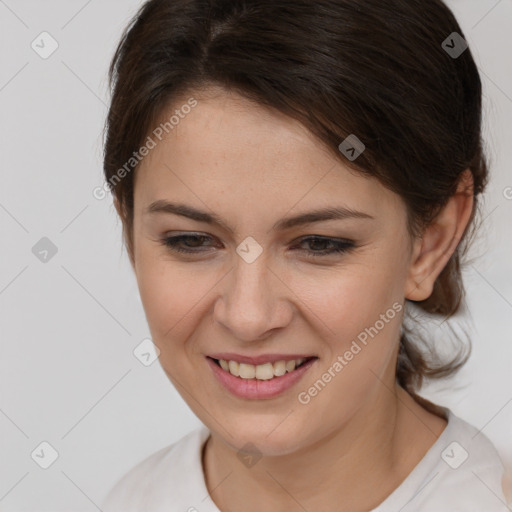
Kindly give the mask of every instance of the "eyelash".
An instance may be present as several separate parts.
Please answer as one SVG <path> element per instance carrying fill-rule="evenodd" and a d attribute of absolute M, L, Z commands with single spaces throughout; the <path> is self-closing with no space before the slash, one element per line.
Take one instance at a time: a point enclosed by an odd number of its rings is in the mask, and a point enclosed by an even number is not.
<path fill-rule="evenodd" d="M 351 240 L 343 239 L 336 239 L 320 236 L 314 236 L 306 237 L 300 240 L 298 244 L 299 245 L 305 242 L 318 241 L 334 244 L 335 248 L 321 251 L 316 251 L 301 249 L 299 250 L 314 258 L 346 253 L 355 248 L 355 244 Z M 205 235 L 178 235 L 171 237 L 167 237 L 161 240 L 162 244 L 174 252 L 189 254 L 195 254 L 207 251 L 189 249 L 185 249 L 177 244 L 185 240 L 212 239 Z"/>

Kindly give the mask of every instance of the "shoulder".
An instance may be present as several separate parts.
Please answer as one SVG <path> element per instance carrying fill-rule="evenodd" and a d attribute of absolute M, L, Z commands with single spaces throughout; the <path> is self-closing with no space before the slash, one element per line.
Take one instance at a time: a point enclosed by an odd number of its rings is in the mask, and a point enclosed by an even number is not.
<path fill-rule="evenodd" d="M 453 413 L 449 408 L 440 407 L 441 411 L 447 420 L 446 427 L 422 459 L 397 489 L 372 512 L 448 512 L 510 512 L 506 505 L 506 500 L 503 487 L 504 467 L 495 447 L 483 432 Z"/>
<path fill-rule="evenodd" d="M 187 434 L 174 443 L 156 451 L 139 462 L 121 477 L 108 493 L 102 505 L 102 511 L 107 512 L 135 512 L 146 510 L 148 505 L 164 504 L 166 500 L 176 499 L 176 494 L 183 490 L 182 476 L 186 474 L 190 477 L 200 469 L 200 452 L 202 445 L 209 435 L 209 431 L 206 427 L 202 426 Z"/>
<path fill-rule="evenodd" d="M 450 412 L 451 427 L 446 440 L 450 442 L 442 452 L 443 460 L 450 470 L 455 470 L 459 468 L 475 473 L 479 471 L 491 471 L 501 475 L 504 473 L 504 467 L 501 459 L 494 445 L 483 432 L 482 429 L 478 429 L 466 421 Z"/>
<path fill-rule="evenodd" d="M 502 482 L 504 475 L 504 467 L 496 448 L 483 432 L 450 411 L 446 409 L 448 424 L 444 431 L 435 444 L 432 454 L 437 460 L 430 475 L 430 480 L 424 482 L 426 491 L 430 486 L 430 492 L 420 493 L 417 502 L 420 506 L 419 510 L 429 510 L 436 506 L 441 510 L 459 511 L 463 512 L 486 510 L 486 512 L 499 512 L 508 510 L 505 505 L 505 496 L 503 490 Z"/>

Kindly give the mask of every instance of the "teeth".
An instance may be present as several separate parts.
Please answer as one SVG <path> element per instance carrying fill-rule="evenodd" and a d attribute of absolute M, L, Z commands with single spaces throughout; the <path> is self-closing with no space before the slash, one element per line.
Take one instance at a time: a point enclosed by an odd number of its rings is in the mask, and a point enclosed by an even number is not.
<path fill-rule="evenodd" d="M 243 363 L 239 363 L 239 376 L 244 379 L 251 379 L 255 378 L 256 371 L 256 367 L 253 365 Z"/>
<path fill-rule="evenodd" d="M 286 370 L 287 372 L 291 372 L 291 371 L 295 370 L 296 366 L 296 362 L 295 360 L 291 360 L 286 362 Z"/>
<path fill-rule="evenodd" d="M 259 365 L 254 365 L 243 363 L 239 363 L 233 360 L 228 361 L 221 359 L 219 361 L 220 366 L 226 371 L 237 377 L 244 379 L 248 379 L 269 380 L 273 378 L 285 375 L 285 373 L 293 371 L 305 361 L 305 358 L 299 358 L 299 359 L 287 361 L 281 360 L 272 364 L 270 362 Z"/>
<path fill-rule="evenodd" d="M 239 364 L 235 361 L 229 361 L 228 366 L 229 371 L 232 375 L 237 376 L 239 376 Z"/>
<path fill-rule="evenodd" d="M 269 380 L 273 378 L 274 376 L 274 371 L 273 364 L 271 363 L 264 363 L 266 364 L 256 366 L 255 369 L 255 377 L 260 380 Z"/>
<path fill-rule="evenodd" d="M 285 374 L 286 372 L 286 365 L 285 361 L 278 361 L 273 364 L 273 374 L 276 376 L 281 376 Z"/>

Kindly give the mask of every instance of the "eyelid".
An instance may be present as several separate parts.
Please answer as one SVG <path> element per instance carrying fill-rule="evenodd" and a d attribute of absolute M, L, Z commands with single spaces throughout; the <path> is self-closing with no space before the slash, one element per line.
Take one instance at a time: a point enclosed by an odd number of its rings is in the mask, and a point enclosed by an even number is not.
<path fill-rule="evenodd" d="M 331 241 L 339 242 L 354 243 L 354 240 L 348 238 L 340 237 L 332 235 L 323 235 L 312 233 L 310 234 L 302 235 L 292 240 L 290 243 L 295 243 L 302 240 L 311 238 L 333 240 Z M 181 236 L 202 237 L 213 239 L 218 239 L 218 237 L 209 233 L 192 231 L 173 231 L 167 232 L 161 238 L 170 238 L 177 237 Z"/>
<path fill-rule="evenodd" d="M 356 248 L 357 244 L 351 239 L 332 237 L 332 236 L 309 234 L 311 235 L 304 235 L 292 241 L 292 249 L 300 245 L 304 242 L 313 241 L 323 241 L 329 243 L 334 247 L 317 251 L 309 249 L 295 249 L 305 254 L 307 258 L 326 258 L 330 256 L 339 256 L 349 252 Z M 191 232 L 179 233 L 174 232 L 174 234 L 167 234 L 160 242 L 172 252 L 188 255 L 196 255 L 211 252 L 207 250 L 213 246 L 197 246 L 186 249 L 179 247 L 180 239 L 193 239 L 197 240 L 203 238 L 212 241 L 215 237 L 206 233 Z M 201 248 L 206 247 L 206 249 Z"/>

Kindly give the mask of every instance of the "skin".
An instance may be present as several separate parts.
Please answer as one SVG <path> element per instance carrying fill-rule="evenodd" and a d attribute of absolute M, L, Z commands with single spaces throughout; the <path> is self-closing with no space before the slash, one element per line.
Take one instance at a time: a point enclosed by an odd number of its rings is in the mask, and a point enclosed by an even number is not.
<path fill-rule="evenodd" d="M 169 109 L 170 115 L 192 95 L 199 104 L 154 148 L 137 169 L 134 196 L 134 253 L 130 255 L 152 337 L 160 352 L 160 364 L 191 409 L 212 432 L 204 447 L 202 460 L 207 488 L 220 511 L 260 511 L 263 502 L 267 511 L 367 511 L 382 502 L 414 468 L 445 428 L 447 421 L 422 407 L 394 381 L 402 313 L 396 316 L 307 404 L 300 404 L 297 394 L 308 390 L 366 328 L 372 326 L 394 303 L 427 298 L 463 234 L 473 208 L 471 174 L 466 172 L 458 190 L 421 238 L 412 239 L 406 231 L 406 210 L 401 198 L 372 178 L 358 176 L 332 155 L 297 121 L 221 89 L 195 91 Z M 262 353 L 311 354 L 319 358 L 297 385 L 276 398 L 264 400 L 241 399 L 228 393 L 215 378 L 204 356 L 221 350 L 255 356 Z M 275 233 L 271 228 L 277 220 L 321 207 L 342 205 L 370 214 L 375 219 L 330 220 Z M 233 231 L 171 214 L 145 214 L 146 206 L 159 199 L 186 204 L 220 216 Z M 196 256 L 181 255 L 162 245 L 163 237 L 186 232 L 209 236 Z M 353 240 L 357 247 L 345 253 L 315 257 L 306 255 L 332 246 L 297 241 L 312 234 Z M 236 253 L 237 246 L 250 235 L 262 246 L 263 253 L 250 265 Z M 256 446 L 263 458 L 248 468 L 237 457 L 239 449 L 250 442 Z"/>

